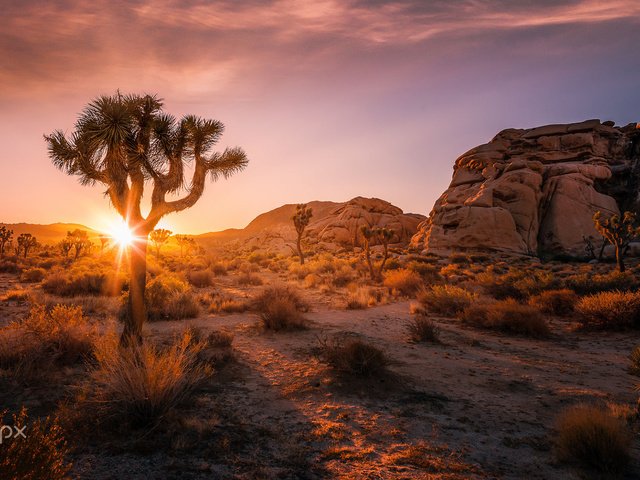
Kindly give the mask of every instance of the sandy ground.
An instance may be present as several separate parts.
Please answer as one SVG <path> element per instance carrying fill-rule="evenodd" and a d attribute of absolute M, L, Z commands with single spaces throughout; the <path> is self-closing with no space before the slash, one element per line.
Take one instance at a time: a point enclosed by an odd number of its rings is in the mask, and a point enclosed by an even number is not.
<path fill-rule="evenodd" d="M 441 330 L 442 345 L 409 343 L 405 326 L 410 317 L 408 301 L 359 311 L 322 310 L 308 314 L 314 325 L 307 331 L 284 333 L 260 333 L 255 315 L 206 316 L 187 323 L 206 329 L 221 329 L 233 332 L 237 360 L 219 380 L 220 389 L 201 401 L 215 412 L 228 412 L 249 429 L 268 428 L 278 432 L 268 440 L 276 445 L 256 445 L 256 456 L 282 454 L 282 458 L 264 467 L 264 478 L 278 478 L 278 466 L 291 465 L 297 455 L 305 457 L 292 478 L 394 479 L 429 478 L 578 479 L 580 473 L 554 462 L 549 436 L 555 415 L 566 405 L 593 400 L 633 403 L 638 399 L 633 387 L 638 380 L 626 372 L 629 351 L 640 342 L 639 333 L 572 333 L 565 323 L 555 322 L 553 339 L 536 341 L 469 329 L 450 319 L 436 319 Z M 313 355 L 319 339 L 343 332 L 365 339 L 382 348 L 392 360 L 392 377 L 361 382 L 336 377 Z M 128 478 L 224 478 L 231 475 L 227 468 L 210 459 L 179 466 L 182 474 L 172 477 L 177 459 L 150 456 L 142 461 L 120 458 Z M 94 459 L 90 462 L 95 478 L 120 478 L 114 463 Z M 149 335 L 165 337 L 171 331 L 183 329 L 186 322 L 162 322 L 149 325 Z M 625 478 L 638 478 L 640 453 L 636 441 L 633 464 Z M 413 445 L 418 445 L 422 463 L 406 458 Z M 253 474 L 240 478 L 261 478 Z"/>

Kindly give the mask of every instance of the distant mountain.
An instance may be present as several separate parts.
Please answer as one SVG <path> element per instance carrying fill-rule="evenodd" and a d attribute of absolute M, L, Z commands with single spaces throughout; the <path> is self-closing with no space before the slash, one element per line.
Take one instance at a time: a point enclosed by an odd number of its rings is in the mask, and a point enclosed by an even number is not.
<path fill-rule="evenodd" d="M 79 229 L 89 232 L 90 236 L 97 236 L 99 232 L 83 225 L 70 223 L 56 223 L 47 225 L 23 223 L 8 224 L 6 223 L 0 223 L 0 226 L 5 226 L 9 229 L 13 230 L 14 234 L 14 238 L 23 233 L 30 233 L 36 237 L 41 244 L 55 244 L 66 236 L 67 232 Z"/>

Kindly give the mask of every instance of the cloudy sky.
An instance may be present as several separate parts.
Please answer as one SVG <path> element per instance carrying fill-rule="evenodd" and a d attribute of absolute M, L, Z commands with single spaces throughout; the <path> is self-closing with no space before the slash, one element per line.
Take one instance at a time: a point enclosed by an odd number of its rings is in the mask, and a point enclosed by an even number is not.
<path fill-rule="evenodd" d="M 83 187 L 50 165 L 42 135 L 59 128 L 70 132 L 80 109 L 97 94 L 121 92 L 158 93 L 169 112 L 179 115 L 190 113 L 220 120 L 227 126 L 220 147 L 241 145 L 249 155 L 250 167 L 231 179 L 208 185 L 205 195 L 193 209 L 170 217 L 164 223 L 175 231 L 195 233 L 243 226 L 260 213 L 280 205 L 320 199 L 343 201 L 358 195 L 383 198 L 408 211 L 426 214 L 450 180 L 453 160 L 469 148 L 485 142 L 501 129 L 601 118 L 622 125 L 640 120 L 640 3 L 636 0 L 526 0 L 432 0 L 384 1 L 314 0 L 237 1 L 0 0 L 2 19 L 0 37 L 0 222 L 77 222 L 100 228 L 114 215 L 100 188 Z"/>

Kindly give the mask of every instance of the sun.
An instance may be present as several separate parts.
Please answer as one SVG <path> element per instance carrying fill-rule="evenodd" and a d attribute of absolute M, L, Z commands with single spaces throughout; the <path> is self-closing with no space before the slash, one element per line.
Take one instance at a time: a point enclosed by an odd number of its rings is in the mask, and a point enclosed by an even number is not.
<path fill-rule="evenodd" d="M 133 244 L 134 240 L 134 235 L 124 222 L 114 226 L 110 229 L 110 233 L 115 243 L 119 244 L 122 247 L 128 246 Z"/>

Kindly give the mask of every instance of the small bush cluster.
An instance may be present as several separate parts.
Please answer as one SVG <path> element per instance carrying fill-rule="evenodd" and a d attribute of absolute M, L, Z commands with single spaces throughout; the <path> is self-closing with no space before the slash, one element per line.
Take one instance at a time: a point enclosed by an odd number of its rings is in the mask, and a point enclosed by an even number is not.
<path fill-rule="evenodd" d="M 187 272 L 186 277 L 188 281 L 191 285 L 195 287 L 200 288 L 208 287 L 213 285 L 213 278 L 214 276 L 211 270 L 205 269 L 200 270 L 191 270 Z"/>
<path fill-rule="evenodd" d="M 289 288 L 281 286 L 275 286 L 264 289 L 256 298 L 254 302 L 254 307 L 260 317 L 263 328 L 274 331 L 302 329 L 307 327 L 307 321 L 302 312 L 307 311 L 308 307 L 298 294 Z"/>
<path fill-rule="evenodd" d="M 330 365 L 339 372 L 362 377 L 370 377 L 374 375 L 385 374 L 389 361 L 385 353 L 377 347 L 359 339 L 347 338 L 334 338 L 333 341 L 326 340 L 321 342 L 320 349 L 322 358 Z"/>
<path fill-rule="evenodd" d="M 491 303 L 481 303 L 470 305 L 460 314 L 460 318 L 464 323 L 478 327 L 497 330 L 509 333 L 533 337 L 546 337 L 550 335 L 550 329 L 547 323 L 538 310 L 530 306 L 517 303 L 515 300 L 510 299 Z"/>
<path fill-rule="evenodd" d="M 42 283 L 42 287 L 45 292 L 54 295 L 65 297 L 84 295 L 117 295 L 121 292 L 124 285 L 120 279 L 111 274 L 106 273 L 99 270 L 97 271 L 81 270 L 83 271 L 70 270 L 72 271 L 59 271 L 53 272 L 46 277 Z"/>
<path fill-rule="evenodd" d="M 422 342 L 439 343 L 439 329 L 433 321 L 424 314 L 416 314 L 413 318 L 407 325 L 408 332 L 411 340 L 415 342 Z"/>
<path fill-rule="evenodd" d="M 384 280 L 384 285 L 392 291 L 408 296 L 415 294 L 423 285 L 423 280 L 421 276 L 414 271 L 407 269 L 399 269 L 387 272 L 386 272 Z"/>
<path fill-rule="evenodd" d="M 46 275 L 46 271 L 42 268 L 34 267 L 36 268 L 30 268 L 23 271 L 20 276 L 20 281 L 30 283 L 36 283 L 40 282 L 44 279 Z"/>
<path fill-rule="evenodd" d="M 7 419 L 3 424 L 25 429 L 25 438 L 4 438 L 0 445 L 0 471 L 4 480 L 64 480 L 69 478 L 68 473 L 73 465 L 65 459 L 69 453 L 69 449 L 63 435 L 62 429 L 55 418 L 50 417 L 29 421 L 27 411 L 24 407 L 19 413 L 13 415 L 11 420 Z M 7 416 L 7 411 L 1 411 L 0 416 L 0 422 Z"/>
<path fill-rule="evenodd" d="M 537 308 L 544 313 L 560 316 L 565 316 L 573 313 L 576 304 L 579 298 L 576 293 L 568 289 L 559 289 L 555 290 L 548 290 L 541 293 L 530 298 L 529 304 Z"/>
<path fill-rule="evenodd" d="M 612 329 L 621 329 L 640 326 L 640 292 L 605 291 L 581 298 L 575 307 L 579 320 L 583 327 L 591 328 Z"/>
<path fill-rule="evenodd" d="M 565 286 L 580 295 L 587 295 L 609 291 L 628 291 L 637 290 L 640 286 L 639 282 L 631 272 L 621 273 L 616 271 L 606 274 L 598 274 L 594 275 L 584 274 L 575 275 L 568 277 L 565 281 Z"/>
<path fill-rule="evenodd" d="M 161 275 L 148 282 L 145 293 L 148 310 L 148 315 L 150 320 L 175 320 L 198 317 L 200 311 L 198 303 L 195 297 L 186 283 L 175 277 L 168 275 Z"/>
<path fill-rule="evenodd" d="M 559 460 L 570 463 L 576 463 L 584 467 L 606 473 L 618 473 L 624 470 L 630 459 L 630 452 L 631 436 L 625 424 L 606 409 L 593 405 L 580 404 L 569 408 L 560 415 L 556 423 L 555 451 Z"/>
<path fill-rule="evenodd" d="M 455 316 L 469 306 L 477 296 L 463 288 L 451 285 L 435 285 L 430 288 L 422 291 L 416 297 L 425 310 L 451 317 Z"/>

